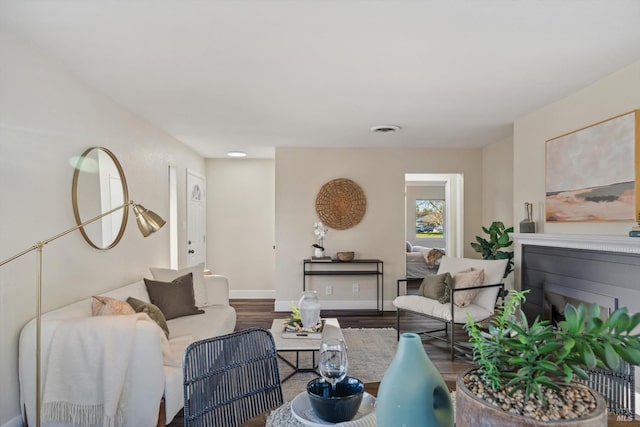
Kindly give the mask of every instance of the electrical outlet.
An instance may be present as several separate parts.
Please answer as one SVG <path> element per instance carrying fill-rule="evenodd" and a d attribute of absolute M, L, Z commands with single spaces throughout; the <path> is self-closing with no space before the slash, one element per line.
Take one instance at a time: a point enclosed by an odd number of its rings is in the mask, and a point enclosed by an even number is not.
<path fill-rule="evenodd" d="M 325 295 L 330 296 L 328 295 L 332 295 L 332 286 L 326 286 L 325 291 Z"/>
<path fill-rule="evenodd" d="M 358 293 L 359 291 L 359 283 L 353 283 L 352 285 L 352 289 L 353 293 Z"/>

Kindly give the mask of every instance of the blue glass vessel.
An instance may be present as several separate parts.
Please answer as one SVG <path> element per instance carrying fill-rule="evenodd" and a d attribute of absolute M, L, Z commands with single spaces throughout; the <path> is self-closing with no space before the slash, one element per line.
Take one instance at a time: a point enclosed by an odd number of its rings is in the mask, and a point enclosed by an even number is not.
<path fill-rule="evenodd" d="M 389 367 L 383 377 L 378 391 L 376 403 L 377 426 L 394 427 L 454 427 L 454 411 L 450 393 L 443 378 L 426 354 L 420 337 L 413 333 L 406 333 L 401 335 L 397 352 Z"/>

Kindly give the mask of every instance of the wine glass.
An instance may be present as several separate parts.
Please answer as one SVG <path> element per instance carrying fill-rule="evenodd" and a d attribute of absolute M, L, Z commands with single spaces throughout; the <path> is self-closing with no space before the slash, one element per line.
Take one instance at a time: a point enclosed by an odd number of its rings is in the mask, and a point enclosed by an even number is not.
<path fill-rule="evenodd" d="M 324 379 L 332 384 L 332 394 L 335 394 L 335 385 L 346 377 L 348 368 L 347 348 L 343 339 L 331 338 L 322 341 L 320 351 L 318 368 L 320 374 Z"/>

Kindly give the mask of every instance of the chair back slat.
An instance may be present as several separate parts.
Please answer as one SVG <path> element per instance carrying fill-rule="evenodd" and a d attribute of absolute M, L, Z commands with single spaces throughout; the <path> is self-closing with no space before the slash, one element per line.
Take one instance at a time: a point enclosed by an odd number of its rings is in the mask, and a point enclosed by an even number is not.
<path fill-rule="evenodd" d="M 607 403 L 609 413 L 625 417 L 629 419 L 635 419 L 635 366 L 621 360 L 620 367 L 616 370 L 612 370 L 601 368 L 595 368 L 587 371 L 589 378 L 588 380 L 582 380 L 576 376 L 575 380 L 593 389 L 602 395 Z"/>
<path fill-rule="evenodd" d="M 283 400 L 281 383 L 274 340 L 269 330 L 258 328 L 253 328 L 222 336 L 194 342 L 185 351 L 183 359 L 184 387 L 184 418 L 185 426 L 238 426 L 257 415 L 282 404 Z"/>

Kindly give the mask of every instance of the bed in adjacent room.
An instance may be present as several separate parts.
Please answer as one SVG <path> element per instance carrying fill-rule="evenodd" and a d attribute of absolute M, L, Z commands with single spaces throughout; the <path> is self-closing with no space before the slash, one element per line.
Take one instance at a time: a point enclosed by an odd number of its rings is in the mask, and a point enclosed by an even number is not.
<path fill-rule="evenodd" d="M 437 272 L 439 265 L 441 256 L 445 254 L 445 250 L 442 248 L 436 248 L 413 245 L 410 242 L 406 242 L 406 279 L 418 279 L 433 275 Z"/>

